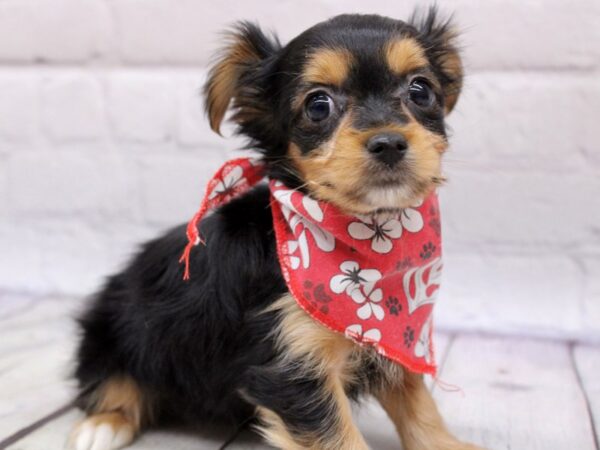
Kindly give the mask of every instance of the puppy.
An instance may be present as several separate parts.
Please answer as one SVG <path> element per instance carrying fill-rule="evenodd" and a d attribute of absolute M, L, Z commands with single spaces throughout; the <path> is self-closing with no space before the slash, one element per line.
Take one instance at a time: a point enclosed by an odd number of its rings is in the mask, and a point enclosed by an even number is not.
<path fill-rule="evenodd" d="M 476 448 L 458 441 L 448 432 L 420 375 L 371 345 L 357 345 L 355 335 L 338 333 L 311 317 L 310 308 L 300 307 L 282 272 L 274 228 L 273 198 L 268 186 L 258 185 L 222 204 L 198 223 L 203 244 L 189 252 L 190 280 L 182 280 L 185 268 L 178 260 L 187 243 L 184 225 L 146 244 L 125 270 L 109 278 L 79 322 L 82 334 L 76 361 L 76 377 L 80 385 L 79 403 L 88 416 L 74 431 L 69 442 L 76 450 L 109 450 L 129 445 L 142 428 L 170 420 L 195 424 L 218 422 L 237 424 L 252 422 L 270 444 L 281 449 L 361 450 L 369 448 L 351 418 L 351 402 L 369 394 L 376 397 L 394 422 L 405 450 Z M 284 46 L 251 23 L 240 23 L 229 36 L 229 43 L 210 72 L 204 91 L 206 108 L 212 129 L 217 132 L 229 108 L 239 133 L 250 139 L 249 147 L 259 152 L 265 176 L 279 185 L 354 217 L 392 216 L 401 214 L 427 196 L 442 182 L 441 159 L 447 145 L 444 119 L 458 100 L 463 73 L 452 27 L 431 9 L 423 18 L 404 22 L 374 15 L 341 15 L 312 27 Z M 407 307 L 393 299 L 391 314 L 398 316 Z M 412 345 L 412 331 L 405 331 L 405 344 Z M 382 311 L 371 305 L 373 315 Z"/>

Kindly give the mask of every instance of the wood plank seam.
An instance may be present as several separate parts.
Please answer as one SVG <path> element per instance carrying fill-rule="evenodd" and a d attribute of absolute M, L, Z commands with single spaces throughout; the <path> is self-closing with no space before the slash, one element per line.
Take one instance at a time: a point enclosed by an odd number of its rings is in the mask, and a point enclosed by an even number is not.
<path fill-rule="evenodd" d="M 17 431 L 0 442 L 0 450 L 3 450 L 23 439 L 27 436 L 70 411 L 75 406 L 75 402 L 71 401 L 65 405 L 31 424 Z"/>
<path fill-rule="evenodd" d="M 575 347 L 575 343 L 571 341 L 568 344 L 569 356 L 573 370 L 575 374 L 578 386 L 581 391 L 584 398 L 589 421 L 593 434 L 594 443 L 596 450 L 600 450 L 599 440 L 598 435 L 598 431 L 596 425 L 596 419 L 594 417 L 589 398 L 589 396 L 585 388 L 581 374 L 578 366 L 576 360 L 574 353 Z"/>

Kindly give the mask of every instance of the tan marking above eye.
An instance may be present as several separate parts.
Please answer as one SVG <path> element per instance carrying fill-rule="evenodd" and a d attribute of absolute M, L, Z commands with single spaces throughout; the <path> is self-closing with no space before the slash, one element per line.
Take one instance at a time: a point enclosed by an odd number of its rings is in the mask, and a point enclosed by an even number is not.
<path fill-rule="evenodd" d="M 302 78 L 306 83 L 311 83 L 338 86 L 342 86 L 344 82 L 347 78 L 353 62 L 352 56 L 348 50 L 337 48 L 323 48 L 317 50 L 309 56 L 308 61 L 303 71 Z"/>
<path fill-rule="evenodd" d="M 458 53 L 454 52 L 450 52 L 441 58 L 441 62 L 442 70 L 451 77 L 453 81 L 446 87 L 445 100 L 445 113 L 447 114 L 454 108 L 461 90 L 462 84 L 463 71 L 461 59 Z"/>
<path fill-rule="evenodd" d="M 423 47 L 413 38 L 402 38 L 390 41 L 386 46 L 385 51 L 386 61 L 392 72 L 398 75 L 404 75 L 412 71 L 423 68 L 428 66 L 428 62 Z"/>

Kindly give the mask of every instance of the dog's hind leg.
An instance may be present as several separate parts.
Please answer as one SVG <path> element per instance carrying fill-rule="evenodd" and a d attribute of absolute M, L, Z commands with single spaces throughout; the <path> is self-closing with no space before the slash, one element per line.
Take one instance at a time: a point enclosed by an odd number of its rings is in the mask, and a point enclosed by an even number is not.
<path fill-rule="evenodd" d="M 107 380 L 87 396 L 85 408 L 88 416 L 74 428 L 68 440 L 67 447 L 73 450 L 114 450 L 122 448 L 132 443 L 143 422 L 148 420 L 148 402 L 137 383 L 132 378 L 125 376 L 114 376 Z"/>

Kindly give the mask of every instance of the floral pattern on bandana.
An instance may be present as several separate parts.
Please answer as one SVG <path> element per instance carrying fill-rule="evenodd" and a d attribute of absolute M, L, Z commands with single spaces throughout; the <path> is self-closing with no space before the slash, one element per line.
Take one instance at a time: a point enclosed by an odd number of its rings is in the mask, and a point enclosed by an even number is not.
<path fill-rule="evenodd" d="M 366 286 L 370 292 L 373 288 L 374 284 L 382 277 L 381 273 L 375 269 L 361 269 L 358 263 L 354 261 L 344 261 L 340 266 L 341 274 L 338 274 L 331 278 L 330 285 L 332 291 L 337 294 L 344 292 L 350 296 L 362 286 Z"/>
<path fill-rule="evenodd" d="M 422 229 L 424 224 L 422 216 L 420 212 L 413 208 L 406 208 L 398 215 L 390 215 L 384 214 L 372 216 L 357 216 L 359 221 L 350 223 L 348 227 L 348 232 L 353 239 L 362 240 L 371 240 L 371 249 L 375 252 L 381 254 L 387 254 L 393 249 L 393 241 L 399 239 L 402 235 L 404 230 L 411 233 L 416 233 Z"/>
<path fill-rule="evenodd" d="M 441 235 L 437 194 L 433 192 L 420 201 L 396 213 L 367 216 L 353 216 L 344 214 L 333 205 L 318 201 L 303 192 L 289 188 L 279 181 L 270 180 L 271 206 L 280 266 L 287 285 L 295 300 L 314 320 L 363 346 L 372 348 L 381 355 L 419 373 L 436 373 L 431 340 L 433 307 L 436 301 L 441 279 Z M 239 159 L 225 164 L 211 181 L 200 209 L 188 226 L 188 245 L 182 257 L 188 276 L 190 251 L 199 242 L 198 223 L 206 212 L 242 194 L 264 177 L 265 169 L 261 162 Z"/>
<path fill-rule="evenodd" d="M 369 290 L 365 287 L 364 289 L 358 289 L 353 292 L 352 299 L 357 303 L 362 305 L 357 311 L 357 317 L 365 321 L 373 316 L 378 320 L 383 320 L 385 313 L 383 308 L 380 304 L 383 298 L 383 293 L 381 288 Z"/>
<path fill-rule="evenodd" d="M 396 216 L 357 216 L 360 221 L 350 223 L 348 227 L 348 232 L 353 239 L 364 240 L 371 240 L 371 248 L 374 252 L 382 254 L 389 253 L 393 247 L 393 240 L 401 237 L 402 233 L 402 224 Z"/>
<path fill-rule="evenodd" d="M 275 230 L 279 247 L 280 262 L 287 284 L 298 303 L 317 321 L 362 345 L 373 347 L 379 354 L 404 365 L 416 372 L 433 373 L 435 369 L 431 344 L 431 315 L 439 287 L 441 271 L 441 240 L 437 230 L 429 226 L 431 211 L 437 212 L 437 197 L 435 193 L 394 215 L 352 216 L 343 214 L 332 205 L 320 202 L 317 210 L 314 199 L 303 193 L 291 190 L 277 182 L 271 182 Z M 295 288 L 305 280 L 328 285 L 327 295 L 332 298 L 325 314 L 302 296 L 304 291 Z M 295 248 L 288 245 L 296 240 L 307 245 L 306 254 L 310 256 L 310 265 L 298 264 Z M 391 297 L 395 299 L 394 314 L 387 310 L 384 300 Z M 301 220 L 308 233 L 297 225 Z"/>
<path fill-rule="evenodd" d="M 413 313 L 419 308 L 427 304 L 431 304 L 435 302 L 439 285 L 441 281 L 441 275 L 442 263 L 441 258 L 437 257 L 429 263 L 420 267 L 412 268 L 405 273 L 403 280 L 403 286 L 409 309 L 409 314 Z"/>
<path fill-rule="evenodd" d="M 310 266 L 310 254 L 307 233 L 311 234 L 318 248 L 323 251 L 328 252 L 333 251 L 335 243 L 331 234 L 315 225 L 315 222 L 319 222 L 323 220 L 323 212 L 317 201 L 309 197 L 305 196 L 301 201 L 303 208 L 306 213 L 307 217 L 303 216 L 301 212 L 296 208 L 291 200 L 296 191 L 286 188 L 280 183 L 280 188 L 272 194 L 281 204 L 282 211 L 286 219 L 297 238 L 287 242 L 291 265 L 292 269 L 297 269 L 301 266 L 305 269 Z"/>
<path fill-rule="evenodd" d="M 374 328 L 367 330 L 363 332 L 363 328 L 361 324 L 355 324 L 348 326 L 345 330 L 345 335 L 352 339 L 361 341 L 377 343 L 381 340 L 381 333 L 378 329 Z"/>
<path fill-rule="evenodd" d="M 243 175 L 244 173 L 242 167 L 238 166 L 232 168 L 230 171 L 223 175 L 221 179 L 217 183 L 216 187 L 210 193 L 208 197 L 209 199 L 213 199 L 216 197 L 220 197 L 225 200 L 234 194 L 235 188 L 246 183 L 247 181 Z"/>

